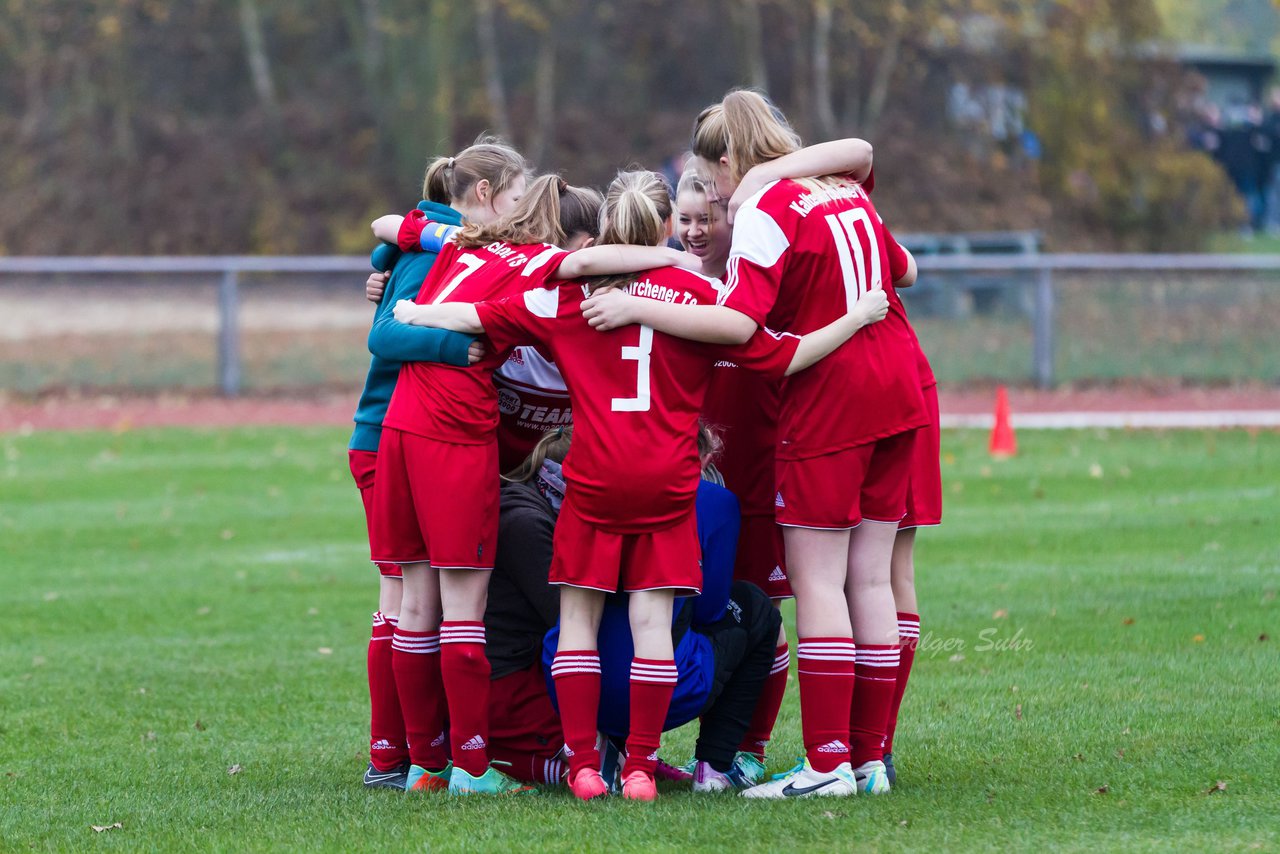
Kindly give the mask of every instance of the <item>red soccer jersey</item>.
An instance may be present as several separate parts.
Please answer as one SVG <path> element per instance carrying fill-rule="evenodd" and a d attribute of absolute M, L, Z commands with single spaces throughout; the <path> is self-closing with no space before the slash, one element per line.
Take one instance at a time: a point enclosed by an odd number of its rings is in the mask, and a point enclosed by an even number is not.
<path fill-rule="evenodd" d="M 727 359 L 716 362 L 703 408 L 703 418 L 721 429 L 724 448 L 717 466 L 725 480 L 725 485 L 738 496 L 743 516 L 773 516 L 775 512 L 775 459 L 781 391 L 779 382 L 744 368 Z"/>
<path fill-rule="evenodd" d="M 454 444 L 484 444 L 494 440 L 499 415 L 498 394 L 492 382 L 492 373 L 506 361 L 508 347 L 490 347 L 483 360 L 465 368 L 426 362 L 404 362 L 383 422 L 383 426 Z M 476 249 L 460 249 L 451 243 L 444 246 L 415 300 L 418 304 L 495 300 L 543 285 L 569 253 L 548 244 L 514 245 L 498 242 Z"/>
<path fill-rule="evenodd" d="M 572 411 L 566 386 L 557 366 L 545 358 L 533 346 L 521 346 L 513 349 L 505 363 L 494 373 L 493 380 L 497 390 L 500 416 L 497 436 L 501 471 L 508 472 L 521 464 L 547 430 L 572 424 Z"/>
<path fill-rule="evenodd" d="M 498 349 L 532 341 L 545 347 L 559 367 L 569 389 L 575 425 L 574 440 L 564 470 L 576 511 L 589 523 L 608 531 L 629 534 L 663 529 L 687 515 L 693 507 L 700 471 L 696 442 L 697 421 L 714 361 L 723 357 L 775 377 L 783 376 L 798 346 L 797 337 L 760 331 L 740 347 L 715 347 L 668 336 L 643 326 L 629 326 L 607 332 L 594 331 L 582 316 L 580 307 L 588 292 L 580 283 L 564 283 L 557 290 L 531 291 L 521 296 L 477 306 L 486 334 Z M 634 296 L 684 304 L 711 303 L 721 283 L 675 267 L 651 271 L 629 288 Z"/>
<path fill-rule="evenodd" d="M 886 319 L 861 330 L 822 361 L 784 381 L 779 426 L 778 459 L 801 459 L 833 453 L 927 424 L 913 336 L 889 277 L 890 267 L 884 228 L 863 188 L 852 183 L 817 190 L 792 180 L 772 183 L 745 203 L 735 219 L 727 282 L 718 303 L 746 313 L 762 325 L 803 335 L 825 326 L 845 314 L 861 294 L 877 287 L 886 290 L 891 309 Z"/>

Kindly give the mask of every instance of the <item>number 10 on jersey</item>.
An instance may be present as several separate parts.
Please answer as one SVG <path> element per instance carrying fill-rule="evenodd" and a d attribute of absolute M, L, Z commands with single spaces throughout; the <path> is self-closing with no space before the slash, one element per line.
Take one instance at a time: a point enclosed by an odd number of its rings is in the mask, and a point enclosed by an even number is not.
<path fill-rule="evenodd" d="M 868 212 L 865 208 L 855 208 L 836 214 L 827 215 L 825 219 L 833 235 L 841 267 L 846 294 L 847 310 L 851 310 L 858 299 L 870 290 L 882 288 L 882 276 L 880 251 L 873 225 Z M 862 227 L 867 237 L 868 253 L 864 256 L 858 234 L 858 226 Z"/>

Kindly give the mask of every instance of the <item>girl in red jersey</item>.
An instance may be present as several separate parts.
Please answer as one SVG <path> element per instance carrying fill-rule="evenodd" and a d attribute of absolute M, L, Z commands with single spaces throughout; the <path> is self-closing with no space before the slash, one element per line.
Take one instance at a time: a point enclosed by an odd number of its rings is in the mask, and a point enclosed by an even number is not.
<path fill-rule="evenodd" d="M 395 322 L 390 310 L 397 296 L 415 295 L 437 255 L 433 254 L 400 258 L 393 271 L 373 274 L 365 286 L 389 287 L 391 300 L 376 310 L 368 341 L 372 360 L 354 418 L 356 425 L 349 446 L 349 465 L 364 504 L 368 529 L 373 534 L 372 500 L 382 423 L 403 360 L 438 358 L 448 349 L 462 356 L 453 364 L 465 364 L 467 342 L 431 340 Z M 526 163 L 517 151 L 492 139 L 482 139 L 453 157 L 436 157 L 425 173 L 420 208 L 436 219 L 488 223 L 507 213 L 524 190 Z M 393 669 L 393 636 L 401 608 L 401 570 L 396 564 L 382 563 L 378 609 L 373 616 L 367 663 L 371 705 L 370 722 L 370 762 L 363 778 L 366 786 L 404 789 L 409 768 L 407 739 Z M 382 551 L 376 541 L 371 541 L 371 555 Z"/>
<path fill-rule="evenodd" d="M 903 517 L 916 429 L 927 424 L 913 336 L 891 282 L 906 270 L 896 270 L 892 241 L 864 190 L 849 179 L 778 181 L 753 196 L 737 214 L 723 304 L 797 333 L 832 316 L 867 289 L 884 289 L 890 298 L 890 315 L 813 370 L 784 386 L 776 498 L 797 605 L 802 713 L 807 759 L 791 776 L 747 791 L 754 798 L 889 791 L 881 756 L 900 654 L 889 566 L 898 524 Z M 701 114 L 694 126 L 694 153 L 722 197 L 729 197 L 748 169 L 796 150 L 800 141 L 760 94 L 738 90 Z"/>
<path fill-rule="evenodd" d="M 711 305 L 721 283 L 670 266 L 635 276 L 535 291 L 497 302 L 425 306 L 401 301 L 394 310 L 400 320 L 486 335 L 498 347 L 532 340 L 549 349 L 565 376 L 575 414 L 576 441 L 563 470 L 568 486 L 557 529 L 550 581 L 561 585 L 561 636 L 553 667 L 570 763 L 569 785 L 584 800 L 606 794 L 595 744 L 600 675 L 596 636 L 606 593 L 620 589 L 628 592 L 635 653 L 631 670 L 630 729 L 622 793 L 630 799 L 651 800 L 656 796 L 653 774 L 661 729 L 676 679 L 670 633 L 673 595 L 700 589 L 694 502 L 700 470 L 696 441 L 697 422 L 713 363 L 722 356 L 779 377 L 811 365 L 888 308 L 883 294 L 873 294 L 835 322 L 803 338 L 757 331 L 744 346 L 717 349 L 634 325 L 599 335 L 581 313 L 582 303 L 592 291 L 624 286 L 634 297 L 666 304 Z M 652 172 L 621 173 L 609 188 L 601 243 L 661 244 L 668 237 L 671 204 L 666 183 Z"/>
<path fill-rule="evenodd" d="M 900 657 L 890 577 L 890 558 L 897 527 L 905 512 L 905 494 L 915 430 L 927 423 L 915 358 L 914 339 L 891 282 L 907 272 L 894 266 L 902 260 L 863 189 L 850 177 L 775 181 L 753 196 L 736 217 L 726 282 L 716 308 L 645 305 L 642 317 L 629 310 L 611 317 L 607 304 L 587 308 L 601 328 L 638 320 L 697 336 L 717 327 L 737 329 L 743 320 L 803 333 L 837 318 L 867 292 L 885 291 L 890 307 L 887 320 L 854 337 L 815 367 L 784 383 L 780 419 L 775 507 L 784 531 L 788 569 L 797 604 L 798 653 L 806 761 L 784 778 L 743 793 L 751 797 L 790 797 L 888 791 L 881 750 Z M 800 141 L 777 112 L 759 93 L 737 91 L 701 113 L 694 127 L 693 151 L 717 198 L 727 199 L 748 169 L 798 150 Z M 613 306 L 638 307 L 638 300 L 613 299 Z M 851 704 L 856 683 L 858 704 Z"/>
<path fill-rule="evenodd" d="M 498 347 L 470 369 L 418 362 L 404 364 L 385 418 L 374 496 L 376 538 L 385 550 L 375 558 L 402 566 L 404 593 L 393 661 L 410 743 L 409 789 L 447 789 L 455 794 L 516 792 L 523 787 L 490 765 L 488 753 L 488 696 L 490 669 L 485 653 L 483 616 L 496 542 L 498 498 L 496 428 L 499 403 L 490 377 L 510 348 Z M 417 296 L 422 303 L 461 304 L 518 293 L 549 278 L 640 269 L 683 259 L 685 253 L 651 247 L 609 247 L 572 254 L 550 243 L 581 245 L 594 236 L 600 199 L 595 191 L 570 187 L 555 175 L 534 180 L 510 215 L 489 226 L 469 225 L 445 246 Z M 426 219 L 416 214 L 403 220 L 398 228 L 402 249 L 419 244 Z M 446 706 L 452 765 L 445 749 Z M 383 236 L 388 223 L 380 219 L 376 234 Z"/>
<path fill-rule="evenodd" d="M 940 464 L 940 426 L 936 379 L 926 356 L 912 330 L 917 362 L 929 423 L 918 431 L 912 456 L 907 489 L 906 514 L 900 523 L 893 545 L 890 574 L 899 635 L 899 664 L 897 668 L 895 690 L 887 719 L 883 758 L 887 778 L 891 786 L 897 784 L 892 745 L 900 708 L 912 667 L 919 636 L 920 622 L 914 579 L 914 541 L 917 527 L 940 525 L 942 510 L 942 490 Z M 844 171 L 820 166 L 810 158 L 820 145 L 751 167 L 734 193 L 727 206 L 730 220 L 743 204 L 773 180 Z M 918 277 L 915 259 L 885 229 L 894 288 L 911 287 Z M 874 186 L 869 155 L 863 171 L 850 169 L 851 174 L 869 194 Z M 901 309 L 905 321 L 905 309 L 899 304 L 894 309 Z"/>

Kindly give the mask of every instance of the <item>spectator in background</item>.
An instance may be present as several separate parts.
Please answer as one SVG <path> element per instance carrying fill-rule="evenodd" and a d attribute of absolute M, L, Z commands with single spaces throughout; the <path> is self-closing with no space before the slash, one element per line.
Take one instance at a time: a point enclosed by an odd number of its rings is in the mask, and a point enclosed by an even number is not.
<path fill-rule="evenodd" d="M 1216 104 L 1205 102 L 1196 107 L 1187 125 L 1186 138 L 1188 146 L 1194 150 L 1205 152 L 1216 158 L 1221 142 L 1220 133 L 1222 128 L 1221 111 Z"/>
<path fill-rule="evenodd" d="M 1266 111 L 1263 118 L 1262 129 L 1270 144 L 1267 174 L 1264 185 L 1266 213 L 1266 227 L 1269 234 L 1280 235 L 1280 87 L 1275 87 L 1270 92 Z"/>
<path fill-rule="evenodd" d="M 1216 155 L 1244 200 L 1249 220 L 1245 235 L 1251 236 L 1264 228 L 1266 220 L 1266 184 L 1269 180 L 1271 149 L 1271 141 L 1263 130 L 1261 107 L 1255 104 L 1237 104 L 1227 110 L 1223 128 L 1219 133 L 1219 144 Z"/>

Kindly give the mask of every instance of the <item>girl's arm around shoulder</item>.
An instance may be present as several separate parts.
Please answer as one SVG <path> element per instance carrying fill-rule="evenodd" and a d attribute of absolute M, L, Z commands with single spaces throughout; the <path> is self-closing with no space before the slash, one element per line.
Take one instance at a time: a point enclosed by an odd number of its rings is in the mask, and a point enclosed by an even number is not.
<path fill-rule="evenodd" d="M 802 337 L 786 373 L 789 376 L 813 365 L 847 341 L 862 327 L 882 320 L 888 313 L 888 302 L 886 293 L 881 289 L 874 289 L 863 295 L 845 315 L 830 324 Z"/>
<path fill-rule="evenodd" d="M 607 331 L 631 324 L 641 324 L 672 336 L 706 343 L 728 345 L 745 343 L 756 332 L 757 324 L 753 319 L 739 311 L 723 306 L 667 302 L 636 296 L 621 288 L 609 288 L 595 293 L 582 303 L 583 314 L 591 327 L 599 331 Z M 719 291 L 721 284 L 711 279 L 711 284 Z"/>
<path fill-rule="evenodd" d="M 873 160 L 873 149 L 868 141 L 856 138 L 847 138 L 813 145 L 756 166 L 749 170 L 730 200 L 727 215 L 731 224 L 738 209 L 750 198 L 773 181 L 830 175 L 849 175 L 859 182 L 864 181 L 871 171 Z"/>
<path fill-rule="evenodd" d="M 642 246 L 608 244 L 587 247 L 568 254 L 551 277 L 555 279 L 567 279 L 624 274 L 664 267 L 675 266 L 698 272 L 702 269 L 700 260 L 695 255 L 663 246 Z"/>
<path fill-rule="evenodd" d="M 474 303 L 443 303 L 431 305 L 419 305 L 411 300 L 403 299 L 396 303 L 393 310 L 394 317 L 398 322 L 419 326 L 428 326 L 476 335 L 483 333 L 484 329 Z"/>

